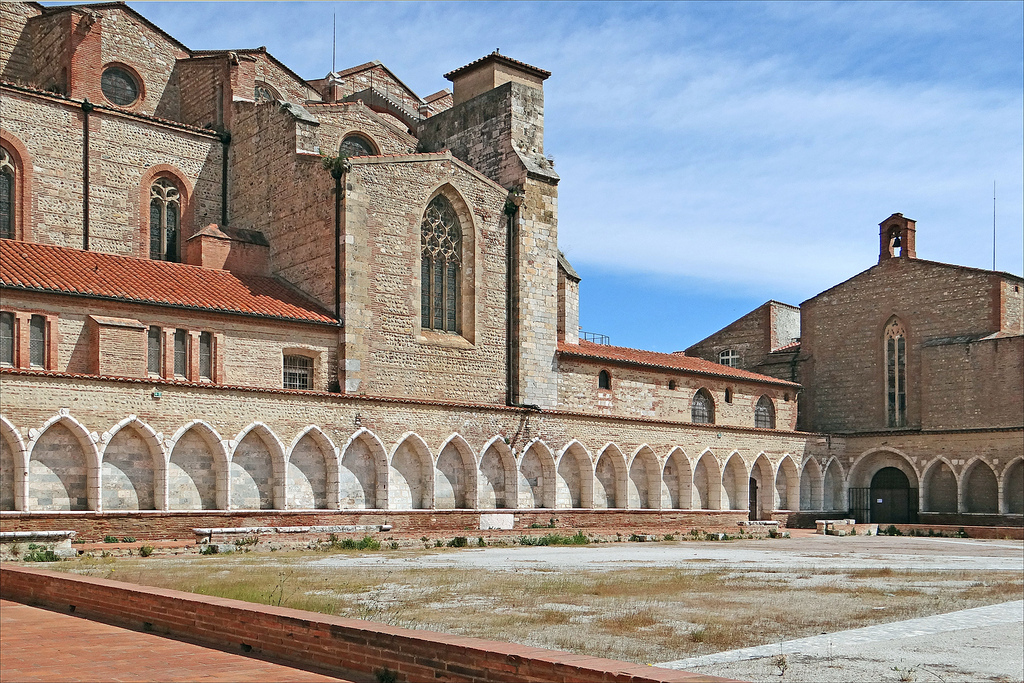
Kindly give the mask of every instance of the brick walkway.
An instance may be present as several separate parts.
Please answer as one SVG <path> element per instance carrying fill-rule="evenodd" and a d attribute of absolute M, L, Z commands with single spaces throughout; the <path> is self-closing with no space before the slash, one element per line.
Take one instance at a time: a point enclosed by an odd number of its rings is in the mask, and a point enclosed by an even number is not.
<path fill-rule="evenodd" d="M 263 682 L 270 681 L 320 682 L 345 680 L 237 654 L 230 653 L 156 635 L 134 631 L 0 599 L 0 681 L 14 683 L 42 681 L 62 682 L 79 681 L 165 681 L 170 682 L 203 681 Z"/>

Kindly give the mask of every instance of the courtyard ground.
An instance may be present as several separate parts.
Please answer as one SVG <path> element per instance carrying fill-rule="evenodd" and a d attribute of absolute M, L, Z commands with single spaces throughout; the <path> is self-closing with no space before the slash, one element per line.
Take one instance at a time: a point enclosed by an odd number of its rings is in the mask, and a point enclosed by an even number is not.
<path fill-rule="evenodd" d="M 55 564 L 51 568 L 126 581 L 373 620 L 409 627 L 464 634 L 752 680 L 994 680 L 1021 680 L 1021 617 L 989 623 L 983 619 L 950 629 L 950 617 L 940 617 L 941 628 L 925 627 L 909 620 L 1021 600 L 1024 583 L 1024 542 L 892 537 L 834 537 L 800 534 L 791 539 L 598 544 L 562 547 L 503 547 L 365 551 L 241 552 L 228 555 L 81 559 Z M 693 659 L 756 646 L 775 646 L 780 650 L 729 657 L 724 661 Z M 835 633 L 831 647 L 815 650 L 788 641 Z M 870 637 L 840 633 L 881 624 L 891 625 Z"/>

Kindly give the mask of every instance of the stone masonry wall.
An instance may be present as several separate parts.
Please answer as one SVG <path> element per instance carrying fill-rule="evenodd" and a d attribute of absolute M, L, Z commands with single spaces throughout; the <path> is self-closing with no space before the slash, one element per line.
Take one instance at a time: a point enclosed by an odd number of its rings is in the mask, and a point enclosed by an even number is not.
<path fill-rule="evenodd" d="M 24 84 L 31 83 L 33 68 L 33 60 L 31 32 L 27 30 L 28 20 L 40 14 L 40 8 L 26 3 L 0 3 L 0 80 Z"/>
<path fill-rule="evenodd" d="M 417 149 L 417 140 L 402 128 L 401 129 L 363 104 L 356 102 L 349 103 L 331 103 L 306 105 L 307 109 L 321 122 L 316 131 L 317 145 L 323 155 L 336 155 L 345 136 L 352 133 L 358 133 L 372 140 L 377 146 L 382 155 L 415 153 Z"/>

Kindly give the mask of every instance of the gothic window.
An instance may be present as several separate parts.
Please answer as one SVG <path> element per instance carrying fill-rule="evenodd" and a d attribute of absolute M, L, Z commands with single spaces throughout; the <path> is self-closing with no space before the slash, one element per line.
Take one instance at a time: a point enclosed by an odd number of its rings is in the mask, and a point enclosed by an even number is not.
<path fill-rule="evenodd" d="M 720 352 L 719 355 L 719 362 L 720 364 L 732 367 L 738 367 L 739 363 L 739 353 L 733 349 L 728 349 Z"/>
<path fill-rule="evenodd" d="M 312 388 L 312 359 L 306 356 L 296 355 L 285 355 L 284 360 L 283 385 L 285 389 L 308 389 Z"/>
<path fill-rule="evenodd" d="M 12 313 L 6 312 L 0 313 L 0 365 L 14 366 L 14 317 Z"/>
<path fill-rule="evenodd" d="M 887 423 L 889 427 L 902 427 L 906 425 L 906 336 L 903 326 L 897 319 L 893 319 L 887 326 L 885 330 L 886 403 L 887 409 Z"/>
<path fill-rule="evenodd" d="M 179 190 L 167 179 L 159 179 L 151 186 L 150 219 L 150 258 L 155 260 L 178 261 L 178 247 L 181 203 Z"/>
<path fill-rule="evenodd" d="M 700 389 L 694 396 L 692 401 L 691 416 L 692 423 L 707 424 L 714 424 L 714 405 L 710 395 L 706 389 Z"/>
<path fill-rule="evenodd" d="M 761 396 L 755 408 L 755 428 L 775 429 L 775 412 L 773 404 L 770 398 L 766 396 Z"/>
<path fill-rule="evenodd" d="M 601 370 L 599 374 L 599 388 L 602 389 L 610 390 L 610 374 L 605 370 Z"/>
<path fill-rule="evenodd" d="M 461 301 L 460 291 L 462 258 L 462 232 L 458 218 L 450 202 L 443 195 L 438 195 L 429 203 L 421 224 L 421 329 L 452 333 L 461 333 L 461 321 L 458 311 Z"/>
<path fill-rule="evenodd" d="M 0 148 L 0 238 L 14 239 L 15 234 L 15 169 L 12 157 L 6 149 Z"/>
<path fill-rule="evenodd" d="M 132 74 L 124 68 L 116 66 L 112 66 L 105 69 L 101 77 L 101 89 L 105 97 L 112 103 L 119 106 L 130 106 L 138 99 L 140 90 L 138 83 Z"/>
<path fill-rule="evenodd" d="M 200 379 L 207 380 L 212 380 L 212 367 L 213 351 L 212 334 L 209 332 L 201 332 L 199 339 L 199 373 Z"/>
<path fill-rule="evenodd" d="M 340 155 L 345 157 L 368 156 L 373 156 L 377 154 L 372 143 L 364 137 L 356 134 L 345 136 L 340 147 Z"/>
<path fill-rule="evenodd" d="M 182 378 L 186 377 L 188 370 L 188 332 L 183 329 L 176 329 L 174 336 L 174 372 L 175 376 Z"/>
<path fill-rule="evenodd" d="M 147 370 L 150 375 L 161 376 L 162 354 L 162 331 L 160 327 L 151 326 L 148 331 Z"/>
<path fill-rule="evenodd" d="M 30 319 L 30 355 L 29 362 L 31 367 L 43 368 L 46 364 L 46 321 L 44 316 L 38 315 L 33 315 Z"/>

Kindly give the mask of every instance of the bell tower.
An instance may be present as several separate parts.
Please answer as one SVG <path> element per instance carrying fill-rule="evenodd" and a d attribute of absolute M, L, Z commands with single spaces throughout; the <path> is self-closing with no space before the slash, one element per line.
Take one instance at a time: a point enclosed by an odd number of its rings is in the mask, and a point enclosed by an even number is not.
<path fill-rule="evenodd" d="M 894 213 L 880 224 L 880 246 L 879 263 L 892 258 L 917 259 L 915 242 L 916 226 L 916 221 L 904 217 L 901 213 Z"/>

